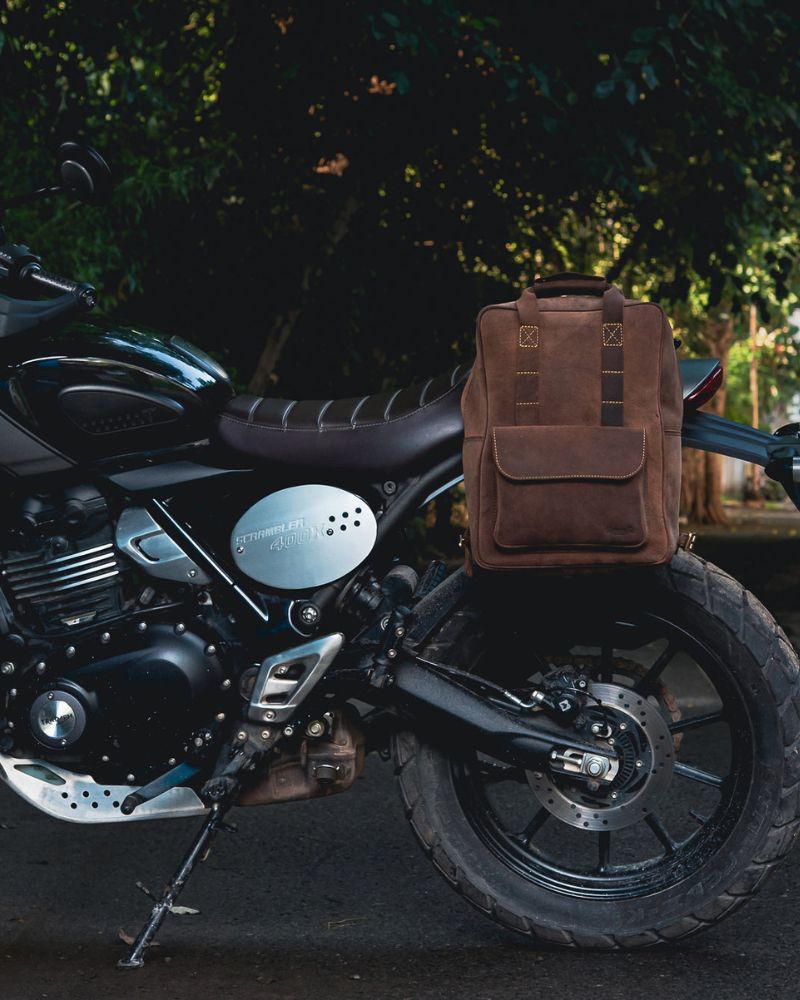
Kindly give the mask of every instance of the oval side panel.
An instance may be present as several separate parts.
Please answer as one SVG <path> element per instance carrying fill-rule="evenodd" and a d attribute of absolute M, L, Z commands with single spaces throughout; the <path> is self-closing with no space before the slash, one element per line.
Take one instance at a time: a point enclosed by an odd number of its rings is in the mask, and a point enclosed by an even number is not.
<path fill-rule="evenodd" d="M 231 549 L 234 562 L 240 570 L 264 586 L 289 590 L 303 590 L 328 584 L 353 571 L 371 552 L 377 536 L 377 522 L 369 505 L 356 494 L 332 486 L 312 484 L 283 489 L 259 501 L 247 510 L 234 527 L 231 539 Z"/>

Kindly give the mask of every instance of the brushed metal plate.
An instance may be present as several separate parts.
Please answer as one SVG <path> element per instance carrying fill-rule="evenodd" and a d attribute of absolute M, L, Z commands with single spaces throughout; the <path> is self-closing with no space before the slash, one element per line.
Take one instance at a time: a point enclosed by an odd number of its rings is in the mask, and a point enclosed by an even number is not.
<path fill-rule="evenodd" d="M 368 504 L 356 494 L 328 485 L 310 484 L 283 489 L 259 501 L 246 511 L 233 529 L 231 547 L 234 562 L 240 570 L 263 585 L 280 589 L 301 590 L 318 587 L 334 581 L 355 569 L 369 554 L 374 546 L 377 533 L 377 522 Z"/>
<path fill-rule="evenodd" d="M 41 811 L 55 818 L 70 822 L 88 824 L 141 821 L 152 819 L 179 818 L 203 814 L 208 810 L 194 791 L 187 787 L 174 787 L 151 801 L 142 803 L 132 815 L 124 815 L 119 807 L 128 794 L 137 790 L 137 785 L 110 785 L 97 783 L 91 776 L 67 771 L 47 761 L 17 759 L 0 754 L 0 778 L 20 796 Z"/>

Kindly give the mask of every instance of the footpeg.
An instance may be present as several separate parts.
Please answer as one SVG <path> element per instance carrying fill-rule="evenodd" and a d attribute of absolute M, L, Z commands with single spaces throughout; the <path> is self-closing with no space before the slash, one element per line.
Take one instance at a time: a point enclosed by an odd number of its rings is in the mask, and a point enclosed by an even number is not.
<path fill-rule="evenodd" d="M 430 593 L 443 582 L 446 576 L 446 568 L 445 563 L 440 560 L 434 560 L 429 565 L 420 579 L 412 596 L 412 604 L 416 604 Z"/>
<path fill-rule="evenodd" d="M 199 773 L 199 768 L 183 763 L 172 769 L 136 791 L 126 796 L 121 805 L 120 810 L 123 815 L 131 815 L 138 806 L 159 796 L 173 788 L 187 784 Z"/>

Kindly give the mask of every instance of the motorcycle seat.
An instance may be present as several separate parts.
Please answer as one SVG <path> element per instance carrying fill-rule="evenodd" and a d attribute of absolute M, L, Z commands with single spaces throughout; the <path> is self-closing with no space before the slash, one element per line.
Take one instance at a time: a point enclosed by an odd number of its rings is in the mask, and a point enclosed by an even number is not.
<path fill-rule="evenodd" d="M 391 471 L 393 475 L 460 448 L 463 429 L 460 405 L 461 394 L 470 370 L 469 366 L 458 365 L 448 373 L 421 381 L 405 388 L 355 398 L 319 400 L 286 400 L 245 394 L 232 399 L 218 419 L 215 437 L 222 446 L 251 460 L 342 471 L 369 472 Z"/>
<path fill-rule="evenodd" d="M 324 400 L 291 400 L 244 395 L 233 398 L 219 417 L 216 434 L 219 443 L 249 460 L 354 472 L 400 471 L 425 462 L 433 455 L 458 450 L 463 430 L 459 400 L 471 367 L 460 364 L 447 373 L 404 388 L 356 398 Z M 718 359 L 692 359 L 680 361 L 684 402 L 689 410 L 701 405 L 717 387 L 722 376 Z"/>

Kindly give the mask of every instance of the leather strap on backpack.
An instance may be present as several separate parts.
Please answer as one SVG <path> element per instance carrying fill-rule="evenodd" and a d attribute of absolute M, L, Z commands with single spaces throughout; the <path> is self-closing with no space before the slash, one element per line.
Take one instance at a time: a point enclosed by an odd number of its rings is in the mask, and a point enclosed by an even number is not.
<path fill-rule="evenodd" d="M 601 426 L 622 426 L 624 422 L 624 373 L 623 324 L 624 298 L 621 292 L 613 286 L 603 295 L 603 312 L 601 362 Z"/>
<path fill-rule="evenodd" d="M 523 293 L 517 304 L 520 324 L 516 357 L 515 424 L 520 425 L 532 425 L 540 423 L 539 384 L 539 351 L 540 325 L 537 296 L 528 288 Z"/>
<path fill-rule="evenodd" d="M 538 298 L 553 295 L 573 294 L 582 295 L 602 295 L 601 386 L 601 402 L 600 423 L 604 426 L 622 426 L 624 422 L 624 377 L 623 328 L 624 298 L 621 292 L 603 278 L 569 273 L 564 273 L 536 281 L 533 287 L 524 290 L 517 303 L 519 322 L 516 373 L 516 425 L 529 425 L 541 423 L 539 399 L 539 346 L 541 325 Z"/>

